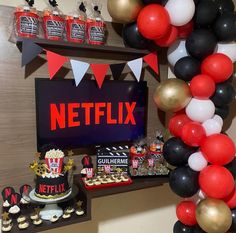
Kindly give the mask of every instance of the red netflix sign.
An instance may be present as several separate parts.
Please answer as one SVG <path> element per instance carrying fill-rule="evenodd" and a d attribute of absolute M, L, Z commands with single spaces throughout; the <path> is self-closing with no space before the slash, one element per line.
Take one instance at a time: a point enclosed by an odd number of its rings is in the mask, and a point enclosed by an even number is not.
<path fill-rule="evenodd" d="M 113 105 L 111 102 L 105 103 L 107 102 L 102 102 L 98 103 L 67 103 L 69 104 L 62 103 L 58 104 L 50 103 L 50 128 L 53 132 L 53 130 L 75 127 L 79 127 L 82 124 L 87 126 L 94 125 L 100 125 L 103 118 L 107 125 L 126 124 L 136 125 L 134 114 L 135 107 L 138 102 L 131 102 L 133 103 L 125 102 L 119 102 L 115 108 L 118 108 L 118 115 L 112 114 L 112 109 Z M 80 119 L 80 115 L 79 113 L 81 109 L 81 114 L 85 115 L 81 118 L 85 120 L 82 123 Z M 94 114 L 93 118 L 90 114 Z M 125 107 L 126 111 L 123 111 Z"/>
<path fill-rule="evenodd" d="M 79 87 L 76 87 L 73 80 L 50 81 L 43 79 L 36 79 L 36 99 L 37 121 L 37 129 L 38 149 L 46 144 L 53 143 L 62 148 L 66 148 L 83 147 L 89 145 L 107 144 L 124 141 L 136 140 L 144 136 L 146 131 L 146 124 L 147 90 L 146 82 L 140 82 L 140 83 L 128 81 L 115 81 L 105 82 L 103 88 L 99 89 L 94 81 L 86 81 L 81 83 Z"/>

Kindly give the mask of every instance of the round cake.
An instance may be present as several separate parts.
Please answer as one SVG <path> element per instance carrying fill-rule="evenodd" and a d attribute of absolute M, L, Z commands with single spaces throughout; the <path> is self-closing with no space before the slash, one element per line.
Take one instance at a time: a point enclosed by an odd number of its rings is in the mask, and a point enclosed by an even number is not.
<path fill-rule="evenodd" d="M 35 196 L 44 199 L 54 199 L 62 197 L 68 194 L 70 190 L 70 186 L 68 180 L 68 172 L 72 169 L 73 165 L 73 161 L 71 158 L 66 165 L 64 162 L 64 153 L 60 150 L 52 149 L 45 154 L 45 161 L 35 162 L 30 166 L 36 174 L 35 185 Z"/>

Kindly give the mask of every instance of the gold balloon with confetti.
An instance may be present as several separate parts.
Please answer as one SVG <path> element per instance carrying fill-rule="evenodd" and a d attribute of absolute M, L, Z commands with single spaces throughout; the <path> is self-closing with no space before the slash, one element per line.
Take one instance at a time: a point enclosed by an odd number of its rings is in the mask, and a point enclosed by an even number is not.
<path fill-rule="evenodd" d="M 112 18 L 116 21 L 122 23 L 129 23 L 134 22 L 137 18 L 139 13 L 143 6 L 142 1 L 140 0 L 108 0 L 107 5 L 108 11 Z"/>
<path fill-rule="evenodd" d="M 191 99 L 191 95 L 189 87 L 187 83 L 182 80 L 173 78 L 175 79 L 169 79 L 161 83 L 157 88 L 154 94 L 154 100 L 159 109 L 164 110 L 162 111 L 168 112 L 166 111 L 176 112 L 182 109 L 189 103 Z"/>
<path fill-rule="evenodd" d="M 198 204 L 196 211 L 196 218 L 199 225 L 202 229 L 208 233 L 223 233 L 227 232 L 230 227 L 232 223 L 232 219 L 231 212 L 229 208 L 225 203 L 224 201 L 218 199 L 208 198 L 203 200 Z"/>

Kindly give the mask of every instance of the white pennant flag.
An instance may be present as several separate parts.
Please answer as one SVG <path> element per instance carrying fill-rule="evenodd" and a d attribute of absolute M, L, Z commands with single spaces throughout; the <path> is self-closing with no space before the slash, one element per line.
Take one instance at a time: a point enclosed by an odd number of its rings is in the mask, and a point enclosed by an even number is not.
<path fill-rule="evenodd" d="M 78 86 L 88 69 L 90 65 L 87 63 L 76 60 L 70 60 L 71 66 L 72 66 L 72 70 L 73 72 L 76 85 L 77 86 Z"/>
<path fill-rule="evenodd" d="M 130 68 L 134 74 L 138 82 L 140 81 L 141 73 L 142 70 L 143 58 L 137 58 L 139 59 L 132 60 L 127 63 L 127 64 Z"/>

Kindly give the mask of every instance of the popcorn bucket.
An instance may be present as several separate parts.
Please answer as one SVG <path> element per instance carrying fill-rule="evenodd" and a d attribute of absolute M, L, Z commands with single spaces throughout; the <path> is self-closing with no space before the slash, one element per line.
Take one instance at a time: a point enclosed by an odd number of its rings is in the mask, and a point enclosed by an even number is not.
<path fill-rule="evenodd" d="M 65 22 L 63 18 L 59 16 L 54 15 L 50 15 L 48 16 L 44 16 L 43 19 L 43 24 L 44 34 L 46 39 L 55 40 L 55 41 L 62 40 L 63 38 L 64 31 L 65 27 Z"/>
<path fill-rule="evenodd" d="M 15 12 L 15 16 L 16 24 L 15 22 L 17 36 L 21 37 L 34 38 L 38 36 L 39 32 L 39 17 L 36 13 L 30 12 L 18 11 L 20 12 Z"/>
<path fill-rule="evenodd" d="M 86 177 L 89 178 L 93 178 L 94 174 L 93 172 L 93 168 L 86 168 Z"/>
<path fill-rule="evenodd" d="M 69 18 L 66 20 L 66 24 L 67 40 L 70 42 L 80 43 L 84 43 L 85 39 L 86 25 L 84 21 L 80 19 Z"/>
<path fill-rule="evenodd" d="M 137 169 L 139 164 L 139 160 L 137 160 L 133 159 L 132 162 L 132 168 Z"/>
<path fill-rule="evenodd" d="M 88 44 L 101 45 L 103 45 L 105 42 L 105 29 L 106 25 L 103 21 L 99 21 L 89 20 L 87 22 L 87 40 Z"/>
<path fill-rule="evenodd" d="M 58 174 L 61 174 L 63 163 L 63 158 L 45 158 L 46 164 L 48 168 L 50 171 L 50 172 Z"/>

